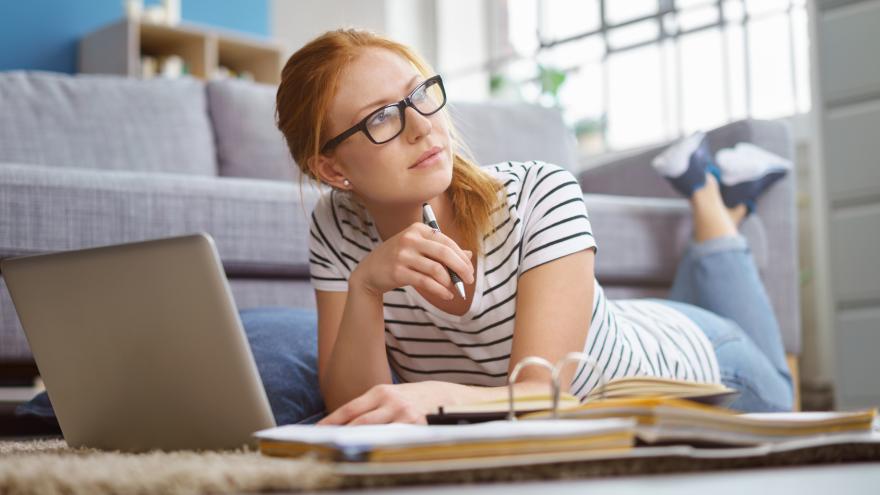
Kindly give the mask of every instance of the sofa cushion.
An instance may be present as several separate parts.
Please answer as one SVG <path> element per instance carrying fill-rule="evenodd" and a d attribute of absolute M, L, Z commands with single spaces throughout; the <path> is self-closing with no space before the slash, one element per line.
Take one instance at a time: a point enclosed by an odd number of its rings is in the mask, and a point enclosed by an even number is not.
<path fill-rule="evenodd" d="M 291 183 L 253 179 L 182 176 L 178 174 L 68 169 L 29 165 L 0 164 L 0 257 L 99 246 L 203 231 L 212 235 L 227 271 L 231 276 L 274 277 L 308 277 L 308 228 L 311 211 L 320 191 L 312 187 L 304 187 Z"/>
<path fill-rule="evenodd" d="M 186 174 L 216 175 L 216 166 L 212 132 L 207 115 L 203 84 L 194 79 L 166 80 L 140 80 L 115 76 L 81 75 L 72 76 L 45 72 L 10 71 L 0 74 L 0 161 L 61 167 L 170 172 Z"/>
<path fill-rule="evenodd" d="M 282 134 L 275 125 L 275 99 L 277 87 L 268 85 L 232 79 L 225 79 L 207 83 L 207 95 L 211 119 L 217 142 L 219 175 L 225 176 L 285 180 L 291 180 L 300 178 L 299 169 L 290 155 Z"/>
<path fill-rule="evenodd" d="M 613 195 L 585 194 L 584 199 L 599 249 L 596 256 L 595 271 L 596 277 L 603 286 L 640 287 L 654 293 L 649 289 L 665 289 L 671 286 L 680 259 L 692 238 L 691 210 L 687 200 L 680 198 L 639 198 Z M 763 225 L 760 218 L 753 215 L 740 225 L 740 233 L 747 239 L 759 271 L 766 270 L 768 248 Z"/>
<path fill-rule="evenodd" d="M 530 104 L 488 101 L 479 103 L 456 102 L 449 105 L 453 123 L 472 153 L 477 162 L 483 165 L 508 161 L 524 161 L 539 160 L 559 165 L 569 170 L 575 170 L 579 164 L 575 138 L 571 130 L 567 128 L 558 110 Z"/>

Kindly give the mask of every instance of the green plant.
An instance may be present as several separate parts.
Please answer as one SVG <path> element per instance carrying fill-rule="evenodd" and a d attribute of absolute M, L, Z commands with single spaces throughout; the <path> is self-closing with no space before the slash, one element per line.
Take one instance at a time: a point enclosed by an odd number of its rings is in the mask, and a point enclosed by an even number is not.
<path fill-rule="evenodd" d="M 539 79 L 541 87 L 541 94 L 550 96 L 553 100 L 555 105 L 559 107 L 559 90 L 565 82 L 567 77 L 567 73 L 559 69 L 551 67 L 547 67 L 539 64 L 538 67 L 539 75 Z"/>

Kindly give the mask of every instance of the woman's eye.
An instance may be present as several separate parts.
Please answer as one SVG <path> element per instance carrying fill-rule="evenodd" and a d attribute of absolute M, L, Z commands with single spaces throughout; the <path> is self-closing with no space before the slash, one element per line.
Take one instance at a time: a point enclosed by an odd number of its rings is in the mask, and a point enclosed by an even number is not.
<path fill-rule="evenodd" d="M 387 117 L 386 110 L 383 110 L 374 115 L 374 116 L 371 120 L 372 123 L 380 124 L 384 122 L 385 121 Z"/>

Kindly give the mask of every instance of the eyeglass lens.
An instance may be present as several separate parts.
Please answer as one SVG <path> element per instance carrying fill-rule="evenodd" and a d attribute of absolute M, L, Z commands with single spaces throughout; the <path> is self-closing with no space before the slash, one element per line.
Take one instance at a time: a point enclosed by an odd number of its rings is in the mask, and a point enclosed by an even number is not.
<path fill-rule="evenodd" d="M 393 105 L 384 107 L 370 116 L 366 123 L 366 130 L 374 141 L 380 143 L 393 139 L 402 129 L 401 110 L 399 106 Z M 444 102 L 444 96 L 439 81 L 427 81 L 411 95 L 410 100 L 417 111 L 424 115 L 430 115 L 440 109 Z"/>

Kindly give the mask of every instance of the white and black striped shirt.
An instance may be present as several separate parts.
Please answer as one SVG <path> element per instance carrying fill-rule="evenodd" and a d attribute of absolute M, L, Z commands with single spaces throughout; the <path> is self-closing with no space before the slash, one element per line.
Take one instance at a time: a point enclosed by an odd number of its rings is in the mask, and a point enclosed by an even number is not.
<path fill-rule="evenodd" d="M 569 171 L 555 165 L 539 162 L 524 163 L 511 162 L 483 167 L 503 184 L 507 204 L 493 213 L 494 231 L 483 239 L 482 253 L 477 259 L 475 292 L 470 309 L 460 316 L 443 312 L 427 301 L 411 286 L 394 289 L 383 296 L 386 346 L 391 365 L 403 381 L 437 380 L 485 386 L 505 386 L 513 338 L 518 277 L 533 267 L 596 246 L 579 183 Z M 593 310 L 584 350 L 598 362 L 607 379 L 620 376 L 651 375 L 714 383 L 720 382 L 717 360 L 710 342 L 689 318 L 670 307 L 648 300 L 607 301 L 599 282 L 594 282 Z M 312 214 L 310 246 L 310 267 L 313 287 L 323 291 L 347 291 L 347 280 L 360 260 L 382 241 L 366 210 L 361 221 L 348 194 L 332 191 L 321 197 Z M 591 366 L 579 365 L 570 391 L 582 399 L 601 379 Z"/>

